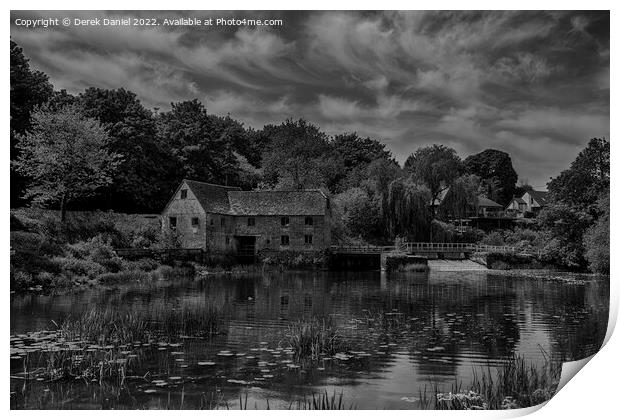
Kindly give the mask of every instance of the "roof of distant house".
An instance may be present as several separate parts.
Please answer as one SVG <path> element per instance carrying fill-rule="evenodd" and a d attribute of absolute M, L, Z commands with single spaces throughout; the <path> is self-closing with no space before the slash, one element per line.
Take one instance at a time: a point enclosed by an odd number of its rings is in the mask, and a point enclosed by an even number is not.
<path fill-rule="evenodd" d="M 525 200 L 522 198 L 517 197 L 513 197 L 512 201 L 515 201 L 520 204 L 526 204 Z"/>
<path fill-rule="evenodd" d="M 207 212 L 223 214 L 255 216 L 264 215 L 325 215 L 327 196 L 319 189 L 293 190 L 272 190 L 242 191 L 237 187 L 230 187 L 189 180 L 184 180 L 197 198 L 203 209 Z"/>
<path fill-rule="evenodd" d="M 526 192 L 529 193 L 538 203 L 538 204 L 542 206 L 548 204 L 548 197 L 549 193 L 546 191 L 540 191 L 530 190 Z"/>
<path fill-rule="evenodd" d="M 478 196 L 477 199 L 477 203 L 478 207 L 494 207 L 503 208 L 503 206 L 483 196 Z"/>

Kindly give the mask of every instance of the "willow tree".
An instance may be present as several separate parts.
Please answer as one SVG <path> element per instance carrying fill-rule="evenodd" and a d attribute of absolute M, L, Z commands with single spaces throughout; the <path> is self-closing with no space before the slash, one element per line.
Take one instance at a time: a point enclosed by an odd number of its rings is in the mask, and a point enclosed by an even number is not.
<path fill-rule="evenodd" d="M 481 179 L 475 175 L 463 175 L 453 181 L 442 201 L 438 209 L 438 217 L 445 221 L 450 221 L 456 219 L 461 219 L 467 217 L 476 212 L 477 197 L 480 191 L 481 185 Z"/>
<path fill-rule="evenodd" d="M 428 237 L 431 217 L 429 205 L 431 201 L 431 193 L 427 187 L 415 183 L 410 179 L 399 178 L 391 182 L 388 187 L 387 206 L 385 215 L 388 231 L 391 237 L 401 236 L 405 237 L 409 240 L 424 240 Z"/>
<path fill-rule="evenodd" d="M 61 221 L 65 221 L 67 204 L 73 200 L 92 196 L 97 189 L 112 182 L 112 175 L 121 161 L 121 156 L 108 150 L 110 138 L 98 121 L 85 117 L 77 107 L 70 106 L 54 111 L 47 109 L 39 110 L 32 115 L 32 127 L 25 136 L 20 136 L 17 146 L 20 151 L 19 158 L 12 163 L 18 171 L 30 179 L 24 198 L 33 200 L 33 204 L 58 203 L 61 211 Z"/>

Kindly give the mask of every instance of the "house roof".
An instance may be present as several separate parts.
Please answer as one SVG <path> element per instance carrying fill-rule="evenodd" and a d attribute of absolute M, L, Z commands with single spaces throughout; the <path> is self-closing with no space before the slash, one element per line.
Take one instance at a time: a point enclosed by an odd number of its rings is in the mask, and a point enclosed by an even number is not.
<path fill-rule="evenodd" d="M 520 204 L 526 204 L 526 202 L 523 198 L 513 197 L 512 201 L 515 201 Z"/>
<path fill-rule="evenodd" d="M 243 191 L 238 187 L 231 187 L 190 180 L 183 180 L 194 194 L 205 212 L 235 215 L 324 215 L 326 211 L 326 202 L 327 198 L 323 192 L 317 189 L 307 190 L 277 190 Z"/>
<path fill-rule="evenodd" d="M 212 184 L 191 180 L 184 180 L 184 181 L 192 191 L 203 208 L 206 212 L 219 213 L 230 213 L 230 205 L 228 193 L 234 191 L 239 191 L 240 187 L 231 187 Z"/>
<path fill-rule="evenodd" d="M 546 191 L 541 191 L 529 190 L 531 191 L 527 191 L 536 201 L 539 205 L 543 206 L 548 204 L 548 194 L 550 194 Z"/>
<path fill-rule="evenodd" d="M 230 210 L 232 214 L 237 215 L 324 215 L 326 211 L 326 196 L 319 190 L 265 190 L 263 191 L 229 191 Z"/>
<path fill-rule="evenodd" d="M 503 206 L 483 196 L 478 196 L 477 199 L 477 203 L 478 207 L 494 207 L 503 208 Z"/>

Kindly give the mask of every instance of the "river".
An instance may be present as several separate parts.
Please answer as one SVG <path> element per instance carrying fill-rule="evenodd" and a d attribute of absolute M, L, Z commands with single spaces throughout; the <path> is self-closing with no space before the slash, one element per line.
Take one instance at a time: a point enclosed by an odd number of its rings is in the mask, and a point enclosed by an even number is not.
<path fill-rule="evenodd" d="M 11 380 L 11 408 L 203 408 L 207 400 L 219 407 L 286 408 L 314 394 L 341 395 L 346 405 L 361 409 L 418 409 L 423 389 L 449 389 L 456 379 L 465 384 L 471 381 L 474 368 L 498 365 L 506 357 L 521 355 L 530 363 L 542 363 L 547 357 L 559 362 L 587 357 L 599 350 L 606 331 L 609 303 L 608 279 L 570 276 L 571 281 L 558 280 L 556 275 L 524 275 L 496 272 L 434 272 L 426 273 L 334 272 L 272 272 L 233 277 L 225 275 L 86 289 L 74 292 L 45 295 L 15 295 L 11 297 L 11 338 L 21 343 L 19 334 L 52 329 L 64 319 L 77 316 L 91 308 L 134 309 L 148 313 L 178 306 L 184 302 L 213 302 L 225 310 L 224 332 L 209 338 L 181 338 L 173 346 L 145 347 L 140 354 L 140 374 L 149 372 L 145 379 L 132 379 L 119 386 L 79 381 L 69 382 L 25 381 L 13 375 Z M 282 338 L 292 321 L 314 318 L 332 318 L 350 346 L 350 351 L 309 368 L 291 365 L 290 355 L 282 345 Z M 364 319 L 379 313 L 406 319 L 411 327 L 403 331 L 385 331 L 367 327 Z M 17 355 L 11 361 L 11 375 L 23 370 L 22 360 Z M 37 350 L 32 348 L 27 357 L 36 357 Z"/>

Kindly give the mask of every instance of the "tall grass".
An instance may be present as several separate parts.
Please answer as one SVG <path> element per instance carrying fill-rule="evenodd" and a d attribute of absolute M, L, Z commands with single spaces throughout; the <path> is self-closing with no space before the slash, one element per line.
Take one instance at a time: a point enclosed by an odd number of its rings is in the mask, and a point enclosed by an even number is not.
<path fill-rule="evenodd" d="M 449 392 L 440 392 L 436 387 L 435 398 L 425 402 L 426 408 L 437 409 L 501 409 L 524 408 L 539 404 L 549 400 L 554 394 L 557 388 L 561 372 L 561 364 L 550 361 L 545 355 L 543 365 L 528 364 L 522 356 L 517 355 L 504 360 L 498 368 L 487 367 L 481 370 L 474 369 L 472 383 L 465 389 L 457 381 Z"/>
<path fill-rule="evenodd" d="M 120 343 L 126 343 L 184 336 L 206 336 L 222 332 L 223 318 L 223 312 L 220 308 L 209 302 L 203 303 L 187 302 L 176 308 L 167 308 L 153 312 L 147 312 L 136 309 L 128 310 L 118 310 L 111 308 L 102 309 L 96 308 L 87 311 L 77 318 L 67 318 L 61 325 L 59 329 L 60 336 L 68 340 L 78 340 L 101 344 Z"/>
<path fill-rule="evenodd" d="M 342 350 L 344 346 L 344 342 L 333 322 L 331 318 L 319 320 L 314 318 L 308 321 L 299 321 L 289 326 L 286 332 L 284 341 L 291 347 L 294 353 L 294 358 L 299 362 L 311 362 L 318 361 L 321 357 L 332 355 Z"/>

